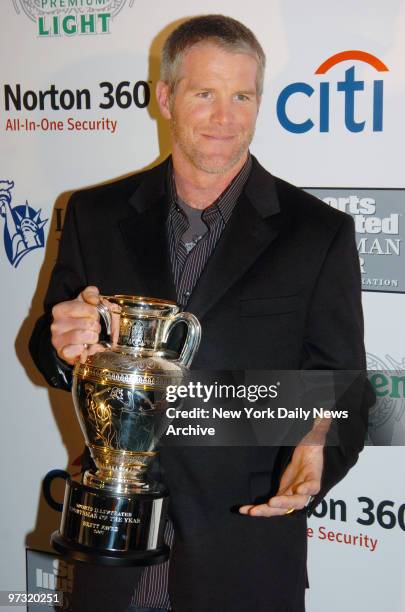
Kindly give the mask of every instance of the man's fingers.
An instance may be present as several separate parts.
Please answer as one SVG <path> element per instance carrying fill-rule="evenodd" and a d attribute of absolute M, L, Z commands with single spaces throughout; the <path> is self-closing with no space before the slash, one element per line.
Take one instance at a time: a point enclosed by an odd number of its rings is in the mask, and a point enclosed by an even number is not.
<path fill-rule="evenodd" d="M 84 363 L 88 357 L 95 354 L 95 353 L 102 352 L 106 350 L 106 347 L 98 343 L 97 344 L 93 344 L 87 347 L 81 354 L 79 358 L 81 363 Z"/>
<path fill-rule="evenodd" d="M 239 513 L 244 514 L 249 514 L 249 511 L 255 506 L 252 504 L 248 505 L 245 505 L 240 507 L 239 509 Z"/>
<path fill-rule="evenodd" d="M 261 504 L 257 505 L 251 505 L 243 506 L 239 509 L 239 513 L 254 517 L 264 517 L 268 518 L 276 516 L 281 516 L 285 515 L 287 510 L 294 506 L 291 505 L 285 508 L 274 508 L 266 504 Z M 293 509 L 298 509 L 297 507 Z M 302 507 L 305 505 L 304 503 Z"/>
<path fill-rule="evenodd" d="M 74 365 L 79 359 L 81 363 L 84 363 L 88 357 L 96 353 L 105 351 L 106 347 L 98 343 L 92 344 L 89 347 L 86 343 L 66 345 L 58 352 L 59 357 L 60 357 L 70 365 Z"/>
<path fill-rule="evenodd" d="M 56 350 L 59 357 L 71 365 L 79 358 L 84 359 L 87 357 L 87 345 L 94 345 L 98 343 L 101 329 L 99 318 L 99 314 L 96 307 L 100 302 L 101 298 L 98 288 L 94 286 L 87 286 L 76 299 L 62 302 L 54 306 L 52 310 L 53 319 L 51 327 L 52 344 Z"/>
<path fill-rule="evenodd" d="M 59 335 L 54 338 L 54 345 L 57 350 L 61 350 L 65 346 L 79 344 L 94 344 L 98 342 L 99 335 L 97 332 L 90 330 L 75 329 Z"/>
<path fill-rule="evenodd" d="M 294 466 L 290 463 L 286 468 L 283 473 L 280 481 L 280 485 L 279 490 L 287 489 L 297 479 L 297 470 L 295 466 Z"/>
<path fill-rule="evenodd" d="M 98 288 L 94 286 L 88 286 L 82 291 L 78 297 L 78 299 L 94 306 L 97 306 L 100 302 L 100 293 Z"/>
<path fill-rule="evenodd" d="M 288 495 L 271 498 L 267 503 L 255 505 L 246 505 L 239 508 L 239 513 L 255 517 L 264 517 L 281 516 L 286 515 L 287 511 L 292 510 L 301 510 L 308 502 L 309 495 Z"/>
<path fill-rule="evenodd" d="M 115 313 L 111 313 L 111 340 L 114 346 L 115 345 L 116 345 L 118 341 L 120 329 L 120 318 L 119 314 Z"/>
<path fill-rule="evenodd" d="M 73 318 L 89 317 L 90 318 L 98 319 L 98 313 L 96 307 L 100 302 L 100 297 L 98 287 L 89 286 L 81 292 L 76 299 L 62 302 L 54 306 L 52 310 L 53 319 L 56 320 L 68 317 Z"/>
<path fill-rule="evenodd" d="M 300 509 L 304 507 L 308 499 L 309 495 L 305 494 L 294 494 L 292 495 L 281 495 L 271 498 L 267 504 L 269 507 L 274 508 L 288 510 L 289 508 Z"/>
<path fill-rule="evenodd" d="M 273 507 L 266 503 L 265 504 L 251 505 L 247 505 L 239 507 L 239 513 L 249 516 L 256 517 L 264 517 L 281 516 L 286 514 L 286 510 L 292 508 L 292 504 L 283 508 Z"/>
<path fill-rule="evenodd" d="M 71 365 L 74 365 L 75 363 L 86 350 L 85 345 L 83 344 L 77 344 L 73 345 L 67 345 L 63 347 L 59 352 L 58 350 L 58 356 Z"/>
<path fill-rule="evenodd" d="M 316 495 L 320 490 L 320 483 L 318 479 L 314 478 L 313 478 L 301 484 L 296 487 L 296 493 L 300 494 L 301 495 L 308 495 L 306 496 Z"/>
<path fill-rule="evenodd" d="M 98 312 L 94 305 L 78 300 L 70 300 L 72 301 L 62 302 L 54 306 L 52 310 L 53 320 L 56 321 L 67 318 L 87 318 L 98 319 Z"/>
<path fill-rule="evenodd" d="M 294 494 L 305 495 L 314 495 L 318 493 L 320 489 L 320 480 L 314 474 L 309 474 L 304 477 L 298 478 L 292 483 L 287 487 L 280 487 L 275 497 L 290 496 Z"/>
<path fill-rule="evenodd" d="M 88 344 L 92 345 L 98 343 L 99 335 L 96 331 L 76 329 L 59 335 L 52 335 L 52 343 L 59 357 L 71 365 L 81 355 Z"/>
<path fill-rule="evenodd" d="M 64 334 L 73 330 L 86 330 L 95 332 L 99 334 L 101 330 L 101 326 L 99 320 L 87 317 L 79 318 L 67 317 L 62 319 L 54 320 L 51 326 L 51 331 L 52 335 L 57 336 Z"/>

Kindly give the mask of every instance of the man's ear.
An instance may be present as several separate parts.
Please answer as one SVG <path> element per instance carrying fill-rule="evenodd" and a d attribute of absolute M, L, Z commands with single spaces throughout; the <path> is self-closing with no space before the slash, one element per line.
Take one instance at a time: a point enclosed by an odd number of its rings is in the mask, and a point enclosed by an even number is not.
<path fill-rule="evenodd" d="M 156 96 L 159 107 L 161 114 L 164 118 L 169 120 L 172 116 L 170 110 L 170 87 L 166 82 L 162 81 L 158 81 L 156 88 Z"/>

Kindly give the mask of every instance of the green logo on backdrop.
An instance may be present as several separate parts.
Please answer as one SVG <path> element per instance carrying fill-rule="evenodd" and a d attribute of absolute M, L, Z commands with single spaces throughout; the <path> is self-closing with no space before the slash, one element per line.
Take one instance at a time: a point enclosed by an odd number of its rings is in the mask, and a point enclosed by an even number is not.
<path fill-rule="evenodd" d="M 389 372 L 377 372 L 369 375 L 369 379 L 373 387 L 377 397 L 386 397 L 388 396 L 395 399 L 405 398 L 405 374 L 393 374 Z"/>
<path fill-rule="evenodd" d="M 121 11 L 126 4 L 131 8 L 135 0 L 12 0 L 17 14 L 24 13 L 32 21 L 36 23 L 38 37 L 53 37 L 83 35 L 108 34 L 110 30 L 110 23 Z"/>

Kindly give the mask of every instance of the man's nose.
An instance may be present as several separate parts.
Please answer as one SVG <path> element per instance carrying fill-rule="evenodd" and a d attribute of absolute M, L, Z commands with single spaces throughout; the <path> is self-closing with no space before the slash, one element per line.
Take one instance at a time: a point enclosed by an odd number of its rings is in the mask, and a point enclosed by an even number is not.
<path fill-rule="evenodd" d="M 217 99 L 214 104 L 212 108 L 211 119 L 218 124 L 224 125 L 230 123 L 232 118 L 232 111 L 231 104 L 225 100 Z"/>

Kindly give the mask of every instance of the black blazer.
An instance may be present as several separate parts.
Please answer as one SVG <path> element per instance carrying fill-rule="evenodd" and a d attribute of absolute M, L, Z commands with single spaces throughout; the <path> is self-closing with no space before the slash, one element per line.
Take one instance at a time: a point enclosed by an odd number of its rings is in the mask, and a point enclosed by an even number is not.
<path fill-rule="evenodd" d="M 193 366 L 202 369 L 328 369 L 365 370 L 359 265 L 352 218 L 327 206 L 312 196 L 269 174 L 254 158 L 250 177 L 214 252 L 196 286 L 186 309 L 198 316 L 202 326 L 202 342 Z M 161 466 L 171 494 L 171 512 L 176 534 L 171 560 L 170 593 L 175 612 L 272 610 L 284 612 L 301 610 L 306 571 L 306 517 L 334 484 L 344 476 L 357 459 L 365 437 L 367 407 L 372 399 L 364 394 L 349 446 L 326 448 L 322 489 L 308 510 L 273 519 L 246 517 L 233 512 L 234 507 L 268 496 L 277 490 L 278 480 L 291 455 L 293 448 L 246 447 L 161 449 Z M 168 210 L 165 179 L 167 167 L 167 161 L 155 168 L 108 185 L 77 192 L 72 196 L 67 210 L 58 258 L 45 301 L 45 315 L 38 321 L 30 343 L 32 357 L 50 384 L 67 388 L 61 376 L 50 343 L 50 307 L 56 303 L 73 298 L 87 285 L 97 285 L 103 294 L 139 294 L 176 300 L 170 265 L 165 223 Z"/>

